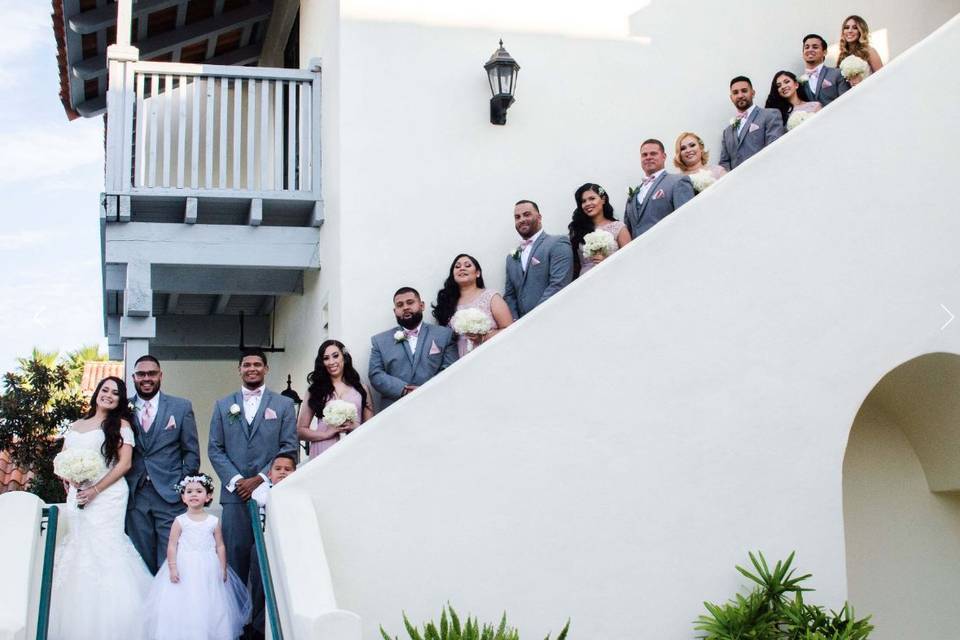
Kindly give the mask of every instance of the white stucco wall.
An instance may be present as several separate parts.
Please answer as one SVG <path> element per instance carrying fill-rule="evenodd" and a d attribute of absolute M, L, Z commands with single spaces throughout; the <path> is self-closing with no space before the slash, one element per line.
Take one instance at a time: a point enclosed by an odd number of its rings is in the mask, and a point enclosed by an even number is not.
<path fill-rule="evenodd" d="M 512 203 L 524 196 L 540 202 L 548 232 L 564 233 L 574 206 L 572 194 L 586 180 L 605 185 L 621 217 L 628 187 L 639 182 L 638 144 L 647 137 L 660 137 L 670 149 L 680 130 L 700 131 L 718 161 L 720 133 L 733 112 L 728 97 L 728 79 L 743 72 L 753 78 L 762 103 L 776 69 L 802 70 L 801 39 L 807 32 L 818 32 L 834 42 L 851 7 L 825 1 L 776 3 L 754 0 L 738 4 L 738 9 L 704 0 L 685 2 L 606 0 L 584 7 L 526 0 L 511 3 L 361 0 L 312 0 L 303 2 L 301 23 L 302 61 L 319 55 L 324 61 L 323 139 L 326 221 L 321 233 L 322 276 L 305 284 L 305 298 L 280 302 L 278 336 L 300 353 L 297 363 L 305 375 L 324 336 L 315 324 L 329 301 L 330 335 L 347 343 L 365 375 L 370 336 L 392 324 L 391 295 L 399 285 L 413 285 L 433 302 L 454 256 L 463 250 L 476 256 L 484 267 L 488 285 L 502 291 L 504 254 L 518 242 L 512 226 Z M 907 5 L 889 0 L 872 0 L 856 5 L 875 31 L 883 31 L 891 55 L 898 54 L 960 11 L 960 2 L 940 0 Z M 501 38 L 521 66 L 516 103 L 509 111 L 507 126 L 489 125 L 489 91 L 483 65 Z"/>
<path fill-rule="evenodd" d="M 505 608 L 523 635 L 556 630 L 570 616 L 577 638 L 687 638 L 704 599 L 725 600 L 741 582 L 732 567 L 758 548 L 774 559 L 797 549 L 799 565 L 816 576 L 814 601 L 837 606 L 846 596 L 841 469 L 850 427 L 868 392 L 885 373 L 913 356 L 936 351 L 960 354 L 960 325 L 942 329 L 942 304 L 958 308 L 960 220 L 946 194 L 960 137 L 952 96 L 960 94 L 960 79 L 940 69 L 960 54 L 960 25 L 956 21 L 740 169 L 503 334 L 286 481 L 270 519 L 280 531 L 316 521 L 316 537 L 275 551 L 287 592 L 308 585 L 315 600 L 298 600 L 288 614 L 304 626 L 333 602 L 318 576 L 329 572 L 337 606 L 360 613 L 365 638 L 377 637 L 378 624 L 400 631 L 400 610 L 423 620 L 447 601 L 492 620 Z M 639 138 L 680 128 L 719 129 L 729 110 L 724 103 L 728 75 L 778 68 L 774 54 L 755 71 L 710 57 L 712 93 L 698 80 L 673 84 L 670 92 L 624 89 L 624 79 L 643 78 L 645 60 L 628 42 L 576 40 L 510 33 L 507 46 L 523 65 L 520 98 L 503 129 L 487 129 L 485 89 L 457 90 L 486 54 L 493 34 L 346 21 L 342 27 L 341 164 L 341 333 L 357 344 L 389 319 L 389 296 L 397 281 L 438 286 L 450 257 L 470 239 L 488 252 L 477 257 L 497 269 L 496 248 L 511 245 L 510 204 L 520 194 L 542 199 L 548 226 L 554 230 L 584 172 L 620 193 L 636 173 L 631 162 Z M 563 71 L 588 54 L 617 79 L 597 73 L 595 95 L 638 105 L 659 97 L 627 124 L 598 125 L 612 115 L 604 108 L 564 111 L 584 90 L 564 83 Z M 443 83 L 450 99 L 403 104 L 399 71 L 422 68 L 430 60 L 434 73 L 405 73 L 403 83 L 422 80 L 433 95 Z M 817 27 L 791 12 L 790 21 L 746 24 L 778 44 Z M 685 102 L 677 97 L 702 88 L 705 96 Z M 406 42 L 403 61 L 389 45 Z M 298 509 L 307 497 L 315 514 Z"/>

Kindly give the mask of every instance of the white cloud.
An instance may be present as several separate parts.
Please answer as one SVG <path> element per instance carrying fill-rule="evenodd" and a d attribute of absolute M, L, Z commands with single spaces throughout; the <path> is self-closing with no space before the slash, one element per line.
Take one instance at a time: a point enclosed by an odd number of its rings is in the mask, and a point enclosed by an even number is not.
<path fill-rule="evenodd" d="M 17 231 L 10 233 L 0 233 L 0 250 L 5 251 L 12 251 L 14 250 L 28 248 L 41 242 L 48 239 L 48 234 L 37 231 L 23 230 L 25 231 Z"/>
<path fill-rule="evenodd" d="M 64 123 L 60 126 L 29 129 L 0 134 L 4 150 L 0 157 L 0 184 L 31 182 L 69 174 L 82 167 L 95 164 L 103 166 L 103 134 L 102 121 L 98 119 L 90 122 L 69 124 Z"/>
<path fill-rule="evenodd" d="M 0 10 L 0 55 L 4 60 L 8 60 L 26 57 L 32 53 L 31 49 L 47 45 L 54 37 L 52 28 L 51 3 L 32 0 L 28 1 L 19 0 L 15 1 L 6 0 Z"/>

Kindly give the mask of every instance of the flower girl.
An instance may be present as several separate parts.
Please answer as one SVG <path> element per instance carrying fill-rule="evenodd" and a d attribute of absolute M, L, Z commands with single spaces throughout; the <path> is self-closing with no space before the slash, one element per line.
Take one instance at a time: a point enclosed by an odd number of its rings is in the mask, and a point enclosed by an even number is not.
<path fill-rule="evenodd" d="M 203 508 L 212 502 L 214 487 L 211 476 L 201 473 L 184 479 L 176 486 L 189 510 L 176 518 L 171 529 L 167 551 L 167 559 L 156 575 L 148 595 L 145 615 L 146 637 L 151 640 L 232 640 L 240 636 L 251 611 L 250 598 L 242 581 L 227 565 L 225 548 L 218 518 L 207 513 Z"/>

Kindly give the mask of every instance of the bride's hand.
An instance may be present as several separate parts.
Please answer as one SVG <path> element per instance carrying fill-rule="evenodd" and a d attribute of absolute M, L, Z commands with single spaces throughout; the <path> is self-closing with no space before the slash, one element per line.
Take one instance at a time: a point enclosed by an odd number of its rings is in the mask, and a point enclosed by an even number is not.
<path fill-rule="evenodd" d="M 99 493 L 94 486 L 84 489 L 77 491 L 77 500 L 80 505 L 85 505 L 92 501 Z"/>
<path fill-rule="evenodd" d="M 170 567 L 169 571 L 170 577 L 170 581 L 175 584 L 180 582 L 179 574 L 176 567 Z"/>

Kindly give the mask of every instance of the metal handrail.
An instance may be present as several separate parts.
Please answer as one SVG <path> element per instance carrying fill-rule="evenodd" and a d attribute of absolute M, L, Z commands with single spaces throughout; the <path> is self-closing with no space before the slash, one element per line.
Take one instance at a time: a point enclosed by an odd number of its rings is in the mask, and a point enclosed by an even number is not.
<path fill-rule="evenodd" d="M 249 500 L 247 504 L 253 530 L 256 551 L 260 569 L 260 574 L 264 592 L 266 612 L 269 619 L 271 630 L 271 635 L 274 640 L 282 640 L 283 636 L 280 624 L 278 607 L 268 558 L 266 552 L 263 533 L 263 527 L 265 523 L 261 523 L 259 504 L 253 500 Z"/>
<path fill-rule="evenodd" d="M 58 524 L 58 516 L 59 510 L 57 506 L 53 505 L 42 510 L 42 517 L 46 519 L 46 534 L 41 579 L 36 640 L 46 640 L 49 628 L 49 617 L 56 543 Z M 41 521 L 41 531 L 43 531 L 43 525 Z"/>

